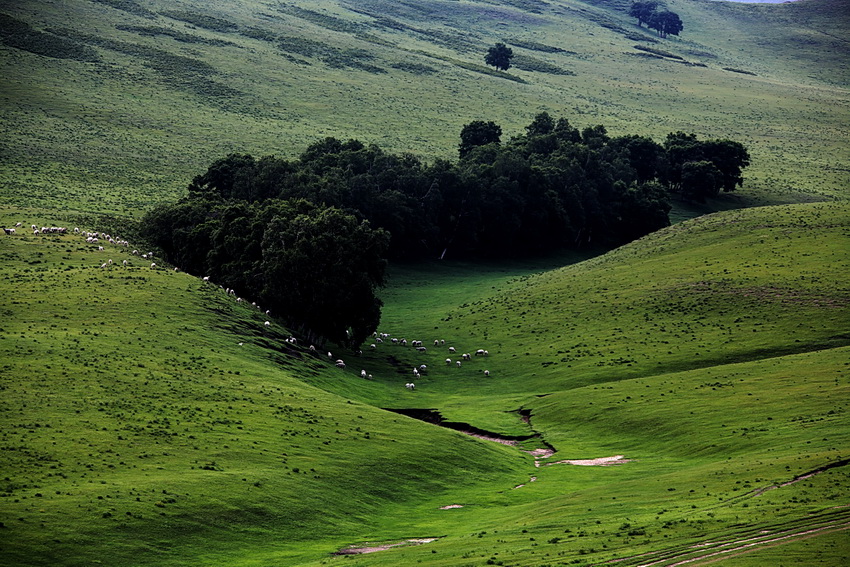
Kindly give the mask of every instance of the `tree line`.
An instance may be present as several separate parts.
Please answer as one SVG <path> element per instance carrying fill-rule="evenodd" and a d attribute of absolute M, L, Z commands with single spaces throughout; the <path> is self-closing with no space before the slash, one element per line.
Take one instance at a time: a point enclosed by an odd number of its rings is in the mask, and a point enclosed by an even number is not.
<path fill-rule="evenodd" d="M 374 292 L 383 284 L 386 259 L 413 260 L 435 258 L 528 256 L 566 248 L 618 245 L 668 225 L 671 192 L 697 201 L 740 186 L 749 157 L 742 144 L 728 140 L 699 141 L 694 134 L 671 133 L 662 145 L 638 135 L 610 137 L 602 124 L 580 130 L 565 120 L 541 113 L 518 135 L 503 144 L 501 128 L 493 122 L 473 121 L 461 130 L 458 160 L 439 159 L 430 164 L 409 153 L 394 154 L 356 140 L 323 139 L 312 144 L 295 160 L 234 154 L 215 161 L 189 184 L 187 197 L 149 212 L 142 224 L 148 238 L 163 250 L 168 260 L 190 273 L 207 277 L 267 306 L 303 332 L 342 343 L 358 344 L 377 328 L 381 305 Z"/>

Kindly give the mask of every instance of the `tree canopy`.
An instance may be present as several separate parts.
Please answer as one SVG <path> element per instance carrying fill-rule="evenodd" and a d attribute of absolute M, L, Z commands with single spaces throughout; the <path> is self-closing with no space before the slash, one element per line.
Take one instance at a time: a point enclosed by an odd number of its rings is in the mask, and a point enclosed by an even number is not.
<path fill-rule="evenodd" d="M 321 139 L 307 147 L 296 160 L 235 154 L 216 160 L 190 183 L 187 196 L 174 204 L 151 210 L 144 223 L 150 240 L 161 247 L 169 260 L 192 274 L 203 275 L 273 309 L 304 332 L 354 345 L 376 329 L 381 308 L 374 291 L 383 284 L 384 258 L 411 261 L 424 258 L 519 257 L 568 248 L 617 246 L 668 225 L 672 193 L 697 202 L 740 186 L 750 157 L 742 144 L 729 140 L 700 140 L 693 134 L 671 133 L 662 144 L 638 135 L 611 136 L 602 124 L 576 129 L 567 118 L 555 118 L 544 112 L 537 115 L 521 134 L 501 143 L 502 128 L 493 121 L 473 121 L 462 128 L 458 161 L 438 160 L 428 164 L 411 154 L 393 154 L 356 140 Z"/>
<path fill-rule="evenodd" d="M 659 2 L 652 0 L 647 1 L 636 1 L 632 3 L 629 12 L 629 16 L 637 18 L 639 27 L 646 23 L 648 28 L 655 30 L 661 38 L 665 38 L 669 35 L 678 35 L 683 29 L 683 24 L 678 14 L 670 11 L 665 8 Z"/>
<path fill-rule="evenodd" d="M 512 49 L 508 47 L 503 43 L 495 43 L 495 46 L 489 48 L 485 58 L 486 63 L 499 69 L 505 71 L 510 67 L 510 61 L 513 56 Z"/>
<path fill-rule="evenodd" d="M 143 226 L 144 236 L 162 249 L 169 260 L 190 273 L 211 277 L 212 281 L 232 289 L 283 317 L 291 326 L 312 339 L 329 339 L 341 344 L 359 344 L 376 329 L 380 319 L 381 302 L 375 295 L 376 289 L 383 285 L 389 235 L 385 230 L 373 230 L 367 222 L 333 207 L 316 205 L 302 199 L 285 200 L 271 199 L 251 203 L 247 200 L 215 198 L 211 193 L 193 195 L 175 204 L 156 208 L 147 214 Z M 231 156 L 232 160 L 220 160 L 213 165 L 218 169 L 225 162 L 239 162 L 244 166 L 257 165 L 247 156 Z"/>

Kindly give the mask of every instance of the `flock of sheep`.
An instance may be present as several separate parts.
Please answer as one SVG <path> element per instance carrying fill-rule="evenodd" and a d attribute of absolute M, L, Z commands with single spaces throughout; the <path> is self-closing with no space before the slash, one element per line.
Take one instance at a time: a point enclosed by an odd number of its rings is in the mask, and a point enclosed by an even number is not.
<path fill-rule="evenodd" d="M 373 336 L 374 342 L 369 345 L 369 349 L 376 350 L 381 344 L 388 343 L 402 347 L 411 346 L 424 355 L 427 350 L 422 341 L 391 337 L 388 333 L 381 333 L 375 332 Z M 98 245 L 98 251 L 106 251 L 101 242 L 129 248 L 128 241 L 115 238 L 111 235 L 103 232 L 94 232 L 84 231 L 78 228 L 74 228 L 72 233 L 84 236 L 87 243 Z M 56 234 L 63 235 L 68 233 L 68 229 L 64 227 L 39 227 L 34 224 L 30 227 L 34 235 L 45 234 Z M 444 363 L 448 366 L 453 365 L 460 368 L 464 361 L 472 361 L 473 353 L 462 353 L 459 359 L 446 358 Z M 414 379 L 420 378 L 427 370 L 427 364 L 421 364 L 412 368 L 412 374 Z M 17 234 L 16 228 L 21 228 L 24 223 L 18 222 L 14 228 L 1 227 L 8 236 Z M 140 254 L 138 250 L 132 250 L 131 254 L 149 260 L 154 258 L 154 254 L 150 252 Z M 100 265 L 100 268 L 107 269 L 113 266 L 113 259 L 108 259 Z M 488 356 L 489 352 L 483 348 L 474 351 L 474 356 Z M 347 364 L 341 359 L 335 359 L 334 365 L 344 370 Z M 433 342 L 435 348 L 445 347 L 447 341 L 438 339 Z M 359 374 L 363 379 L 372 379 L 372 375 L 367 373 L 364 368 Z M 447 352 L 453 356 L 457 354 L 457 348 L 448 345 Z M 411 381 L 404 384 L 408 390 L 415 390 L 415 383 Z M 221 287 L 228 295 L 235 296 L 236 292 L 231 289 Z M 297 343 L 296 337 L 291 337 L 286 340 L 292 344 Z M 130 265 L 129 260 L 123 259 L 122 266 L 126 267 Z M 271 322 L 267 320 L 263 322 L 266 328 L 271 327 Z M 150 268 L 157 269 L 156 263 L 151 261 Z M 329 351 L 326 355 L 333 361 L 333 354 Z M 485 376 L 490 376 L 490 371 L 485 369 L 483 372 Z M 315 353 L 316 349 L 314 345 L 310 345 L 309 349 Z M 209 276 L 201 278 L 205 282 L 210 282 Z M 237 302 L 243 302 L 242 297 L 236 297 Z M 261 309 L 255 302 L 251 306 Z M 265 314 L 270 315 L 268 309 Z M 179 271 L 175 266 L 174 271 Z"/>
<path fill-rule="evenodd" d="M 369 345 L 370 349 L 377 350 L 381 344 L 388 343 L 399 346 L 411 346 L 421 353 L 427 352 L 427 347 L 424 346 L 423 341 L 417 340 L 408 341 L 407 339 L 391 337 L 388 333 L 379 333 L 375 332 L 373 336 L 375 341 Z M 446 366 L 455 366 L 459 368 L 463 365 L 463 361 L 468 361 L 472 360 L 473 356 L 489 356 L 489 352 L 484 349 L 477 349 L 474 354 L 468 353 L 462 353 L 460 359 L 453 360 L 451 357 L 445 359 Z M 414 379 L 420 378 L 428 369 L 427 364 L 421 364 L 412 368 L 412 374 Z M 435 339 L 433 344 L 435 348 L 446 348 L 446 341 L 441 339 Z M 457 348 L 448 345 L 447 350 L 448 354 L 453 355 L 457 355 Z M 415 382 L 406 382 L 405 387 L 409 390 L 415 390 Z M 371 379 L 371 375 L 367 374 L 365 370 L 361 370 L 361 377 L 367 378 Z M 484 376 L 490 376 L 490 370 L 483 370 Z M 344 369 L 344 362 L 342 366 Z"/>

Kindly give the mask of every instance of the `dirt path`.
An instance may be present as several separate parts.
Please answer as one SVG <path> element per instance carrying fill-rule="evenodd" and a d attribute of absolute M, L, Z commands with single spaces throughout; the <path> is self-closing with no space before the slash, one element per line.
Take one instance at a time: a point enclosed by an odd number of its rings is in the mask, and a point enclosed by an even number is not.
<path fill-rule="evenodd" d="M 610 560 L 606 563 L 626 566 L 643 567 L 678 567 L 686 565 L 704 565 L 714 563 L 728 558 L 825 534 L 839 531 L 850 530 L 850 509 L 844 508 L 760 529 L 754 526 L 748 532 L 742 531 L 739 537 L 722 540 L 710 540 L 687 546 L 682 546 Z"/>

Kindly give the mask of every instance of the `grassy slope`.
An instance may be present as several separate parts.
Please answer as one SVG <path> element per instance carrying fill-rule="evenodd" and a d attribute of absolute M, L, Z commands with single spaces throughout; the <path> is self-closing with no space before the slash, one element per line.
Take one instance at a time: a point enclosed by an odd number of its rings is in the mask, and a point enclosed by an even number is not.
<path fill-rule="evenodd" d="M 385 320 L 389 329 L 403 321 L 426 337 L 444 337 L 451 344 L 489 347 L 489 379 L 480 376 L 480 360 L 465 375 L 441 367 L 419 393 L 449 418 L 518 435 L 522 429 L 506 422 L 506 412 L 522 406 L 532 412 L 532 426 L 558 451 L 548 462 L 623 454 L 637 460 L 630 471 L 603 469 L 593 473 L 549 467 L 540 469 L 533 519 L 523 518 L 524 530 L 568 541 L 579 531 L 572 525 L 599 526 L 594 539 L 559 543 L 557 550 L 572 558 L 594 547 L 594 561 L 678 545 L 712 534 L 733 539 L 770 518 L 789 529 L 796 520 L 846 504 L 846 469 L 832 469 L 804 486 L 793 484 L 757 497 L 746 493 L 788 481 L 825 464 L 848 458 L 847 365 L 848 289 L 844 278 L 849 266 L 847 205 L 806 205 L 719 214 L 671 228 L 597 259 L 532 277 L 446 268 L 431 275 L 402 271 L 389 294 Z M 815 545 L 824 565 L 838 565 L 849 547 L 845 534 L 838 547 Z M 646 538 L 628 538 L 620 523 L 646 527 Z M 442 305 L 439 289 L 454 290 Z M 490 286 L 491 300 L 480 301 Z M 463 309 L 448 305 L 469 302 Z"/>
<path fill-rule="evenodd" d="M 39 29 L 65 34 L 97 49 L 99 63 L 55 59 L 0 45 L 0 71 L 11 79 L 3 84 L 1 199 L 17 206 L 60 207 L 132 214 L 180 193 L 189 179 L 214 159 L 232 151 L 292 156 L 320 136 L 356 137 L 396 151 L 410 151 L 429 157 L 454 157 L 460 127 L 477 118 L 500 122 L 507 137 L 520 131 L 542 109 L 582 126 L 604 123 L 613 134 L 644 133 L 660 139 L 670 131 L 687 130 L 706 136 L 726 136 L 746 142 L 754 155 L 743 202 L 813 200 L 846 194 L 848 98 L 847 44 L 840 39 L 846 26 L 847 0 L 805 0 L 790 6 L 761 6 L 700 2 L 671 3 L 686 19 L 683 38 L 652 44 L 652 33 L 638 28 L 619 11 L 572 1 L 502 5 L 431 0 L 412 5 L 382 2 L 310 2 L 302 12 L 294 5 L 181 3 L 180 10 L 213 16 L 236 26 L 228 31 L 214 31 L 164 15 L 173 5 L 141 1 L 150 18 L 99 3 L 77 0 L 62 3 L 6 3 L 2 11 Z M 514 46 L 525 62 L 509 71 L 519 82 L 492 75 L 479 63 L 488 46 L 499 40 L 535 42 L 568 50 L 557 54 Z M 687 66 L 680 59 L 643 57 L 635 45 L 659 49 L 703 66 Z M 284 47 L 256 37 L 256 30 L 285 38 Z M 155 29 L 159 35 L 140 34 L 139 28 Z M 165 56 L 184 57 L 176 65 Z"/>
<path fill-rule="evenodd" d="M 429 341 L 442 337 L 463 351 L 489 347 L 491 354 L 457 368 L 441 365 L 445 350 L 432 348 L 425 354 L 386 344 L 350 361 L 345 373 L 284 342 L 284 329 L 264 329 L 259 311 L 234 302 L 213 286 L 167 270 L 152 271 L 135 256 L 131 268 L 100 269 L 100 262 L 128 257 L 120 248 L 99 252 L 80 237 L 19 235 L 2 240 L 4 315 L 2 387 L 3 559 L 8 564 L 183 564 L 190 558 L 203 564 L 318 564 L 341 561 L 364 565 L 424 563 L 436 565 L 482 564 L 489 560 L 518 565 L 592 561 L 663 552 L 678 560 L 690 556 L 694 542 L 738 541 L 765 530 L 798 532 L 845 523 L 847 467 L 835 468 L 793 484 L 754 494 L 848 456 L 847 398 L 848 206 L 836 202 L 722 213 L 676 226 L 594 260 L 528 277 L 534 266 L 415 272 L 411 267 L 395 276 L 384 319 L 388 332 Z M 635 461 L 618 467 L 533 466 L 530 455 L 377 410 L 373 407 L 437 408 L 448 418 L 513 435 L 538 431 L 557 452 L 545 462 L 623 454 Z M 344 560 L 326 554 L 347 544 L 436 536 L 438 542 Z M 821 565 L 839 565 L 847 551 L 845 530 L 816 546 Z M 402 388 L 413 363 L 432 367 L 413 393 Z M 6 211 L 3 221 L 50 222 Z M 532 412 L 529 426 L 514 412 L 521 407 Z M 357 377 L 361 366 L 375 375 L 372 382 Z M 783 250 L 763 254 L 782 240 Z M 758 558 L 777 557 L 760 548 Z"/>
<path fill-rule="evenodd" d="M 260 312 L 230 299 L 214 286 L 168 270 L 151 270 L 146 262 L 112 245 L 102 252 L 79 236 L 29 236 L 8 237 L 2 242 L 3 270 L 2 401 L 2 451 L 0 457 L 3 535 L 0 551 L 1 564 L 185 564 L 193 555 L 207 556 L 214 564 L 255 545 L 259 554 L 273 552 L 279 557 L 327 553 L 381 522 L 383 516 L 397 517 L 399 506 L 419 506 L 434 499 L 452 499 L 480 482 L 509 485 L 524 478 L 527 456 L 337 397 L 304 385 L 302 376 L 322 373 L 337 381 L 355 378 L 310 355 L 308 349 L 287 346 L 285 330 L 274 326 L 266 332 Z M 99 268 L 110 257 L 118 264 L 129 257 L 131 267 Z"/>
<path fill-rule="evenodd" d="M 139 260 L 131 270 L 96 268 L 107 257 L 73 236 L 2 239 L 2 418 L 0 564 L 186 564 L 319 564 L 540 564 L 597 561 L 664 549 L 680 560 L 690 544 L 836 520 L 846 504 L 847 468 L 837 468 L 758 496 L 742 497 L 847 455 L 847 236 L 847 206 L 834 204 L 728 213 L 685 224 L 578 266 L 529 278 L 528 273 L 553 266 L 452 266 L 399 270 L 387 295 L 386 330 L 410 338 L 443 338 L 462 349 L 489 348 L 493 355 L 456 369 L 442 364 L 445 352 L 368 351 L 343 373 L 282 342 L 284 330 L 263 333 L 262 318 L 182 274 L 149 271 Z M 293 154 L 318 135 L 355 136 L 395 149 L 451 156 L 461 124 L 477 118 L 496 119 L 507 132 L 519 131 L 539 109 L 568 116 L 581 126 L 602 121 L 614 133 L 646 132 L 658 138 L 677 128 L 750 143 L 755 160 L 742 202 L 846 196 L 847 46 L 840 39 L 846 2 L 804 1 L 791 8 L 676 2 L 692 35 L 654 46 L 709 65 L 704 68 L 636 56 L 627 21 L 589 4 L 555 2 L 538 15 L 464 2 L 426 3 L 443 11 L 420 13 L 400 3 L 363 3 L 421 31 L 369 27 L 366 42 L 339 28 L 342 21 L 373 22 L 327 1 L 309 6 L 338 20 L 299 17 L 250 2 L 214 12 L 219 18 L 368 51 L 387 74 L 329 67 L 316 57 L 282 54 L 263 41 L 191 27 L 159 15 L 150 21 L 95 2 L 5 4 L 1 10 L 41 27 L 61 26 L 208 61 L 217 71 L 206 78 L 240 90 L 244 96 L 223 98 L 193 89 L 138 57 L 103 48 L 99 64 L 53 59 L 3 47 L 2 181 L 3 222 L 66 224 L 66 210 L 131 213 L 178 194 L 189 177 L 226 151 Z M 530 456 L 379 411 L 370 406 L 439 408 L 447 417 L 513 435 L 539 431 L 559 451 L 551 460 L 625 454 L 637 461 L 615 468 L 533 467 Z M 575 77 L 511 70 L 524 84 L 467 70 L 456 61 L 476 62 L 487 45 L 507 35 L 565 47 L 568 55 L 515 50 L 572 70 Z M 774 563 L 789 549 L 816 564 L 839 565 L 850 552 L 845 531 L 735 559 L 742 564 Z M 446 535 L 433 544 L 350 559 L 326 556 L 345 543 Z M 221 46 L 148 38 L 113 27 L 120 24 L 155 25 L 237 45 Z M 411 365 L 426 361 L 432 369 L 412 393 L 403 389 Z M 411 58 L 438 71 L 423 77 L 390 67 Z M 811 25 L 788 28 L 785 12 L 802 10 Z M 372 382 L 355 378 L 361 366 L 376 376 Z M 806 63 L 829 48 L 816 71 Z M 520 407 L 532 412 L 531 426 L 518 418 Z"/>

